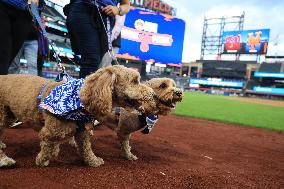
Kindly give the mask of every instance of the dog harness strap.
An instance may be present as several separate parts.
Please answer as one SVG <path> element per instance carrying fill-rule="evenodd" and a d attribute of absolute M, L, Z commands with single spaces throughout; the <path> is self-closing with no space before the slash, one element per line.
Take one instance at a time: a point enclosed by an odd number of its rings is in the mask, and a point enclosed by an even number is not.
<path fill-rule="evenodd" d="M 42 85 L 41 88 L 41 89 L 38 96 L 37 97 L 37 105 L 38 109 L 39 117 L 41 123 L 44 123 L 44 119 L 43 117 L 42 110 L 43 110 L 40 105 L 41 104 L 43 99 L 42 96 L 46 89 L 46 87 L 49 82 L 46 82 L 48 83 Z"/>
<path fill-rule="evenodd" d="M 86 130 L 85 126 L 88 121 L 89 120 L 83 120 L 81 121 L 76 121 L 77 126 L 76 130 L 76 134 L 78 134 L 84 132 Z"/>
<path fill-rule="evenodd" d="M 115 107 L 114 112 L 115 110 L 116 120 L 118 124 L 120 118 L 121 112 L 121 107 Z"/>
<path fill-rule="evenodd" d="M 39 105 L 41 104 L 43 99 L 42 100 L 42 96 L 45 91 L 46 87 L 49 82 L 47 82 L 47 83 L 42 85 L 41 88 L 39 95 L 37 97 L 37 102 L 38 112 L 41 113 L 42 113 L 42 109 L 43 110 L 41 106 Z"/>
<path fill-rule="evenodd" d="M 115 115 L 120 116 L 121 112 L 121 107 L 115 107 Z"/>

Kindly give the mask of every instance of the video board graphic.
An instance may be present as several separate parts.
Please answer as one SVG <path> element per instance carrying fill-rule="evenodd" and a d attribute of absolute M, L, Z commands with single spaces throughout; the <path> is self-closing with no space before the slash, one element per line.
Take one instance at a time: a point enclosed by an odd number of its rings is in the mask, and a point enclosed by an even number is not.
<path fill-rule="evenodd" d="M 183 44 L 184 41 L 185 23 L 183 20 L 175 18 L 171 16 L 152 12 L 148 12 L 137 8 L 132 7 L 130 11 L 126 16 L 125 24 L 121 32 L 121 47 L 118 54 L 118 57 L 121 58 L 137 60 L 142 60 L 156 62 L 164 64 L 181 64 L 182 60 Z"/>
<path fill-rule="evenodd" d="M 261 29 L 257 30 L 249 30 L 231 31 L 227 31 L 223 32 L 222 41 L 223 41 L 224 49 L 223 53 L 226 54 L 267 54 L 267 50 L 268 46 L 270 29 Z"/>

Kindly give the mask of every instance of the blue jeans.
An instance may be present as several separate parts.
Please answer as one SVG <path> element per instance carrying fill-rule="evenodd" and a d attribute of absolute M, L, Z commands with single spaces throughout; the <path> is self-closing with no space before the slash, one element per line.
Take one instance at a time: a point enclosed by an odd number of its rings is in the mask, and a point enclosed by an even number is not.
<path fill-rule="evenodd" d="M 20 72 L 20 60 L 22 56 L 22 48 L 21 48 L 16 56 L 12 61 L 10 65 L 8 70 L 8 74 L 19 74 Z"/>
<path fill-rule="evenodd" d="M 9 73 L 12 74 L 23 73 L 25 74 L 38 75 L 37 65 L 38 49 L 38 41 L 36 40 L 26 40 L 15 58 L 12 62 L 9 68 Z M 20 59 L 23 58 L 27 61 L 27 70 L 20 70 Z"/>
<path fill-rule="evenodd" d="M 105 32 L 101 26 L 101 24 L 96 16 L 96 11 L 95 7 L 82 3 L 71 3 L 69 11 L 67 17 L 67 22 L 69 33 L 71 38 L 72 48 L 74 50 L 78 52 L 74 52 L 81 55 L 80 70 L 79 77 L 83 78 L 92 73 L 96 71 L 99 67 L 100 62 L 105 50 L 104 44 L 107 48 L 107 43 L 103 43 L 104 39 L 104 32 Z"/>

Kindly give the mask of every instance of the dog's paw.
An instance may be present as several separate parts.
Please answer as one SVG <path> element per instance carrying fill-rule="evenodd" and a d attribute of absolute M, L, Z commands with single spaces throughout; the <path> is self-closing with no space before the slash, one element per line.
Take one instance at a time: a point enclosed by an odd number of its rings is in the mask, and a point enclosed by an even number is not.
<path fill-rule="evenodd" d="M 11 158 L 10 158 L 6 156 L 0 159 L 0 167 L 9 167 L 15 165 L 16 161 Z"/>
<path fill-rule="evenodd" d="M 45 161 L 41 161 L 37 160 L 36 163 L 37 166 L 45 167 L 49 165 L 49 160 Z"/>
<path fill-rule="evenodd" d="M 133 161 L 138 160 L 138 157 L 132 154 L 128 155 L 125 157 L 129 160 Z"/>
<path fill-rule="evenodd" d="M 94 167 L 98 167 L 104 164 L 104 160 L 101 158 L 98 157 L 94 158 L 90 161 L 88 163 L 89 166 Z"/>
<path fill-rule="evenodd" d="M 71 147 L 75 148 L 79 147 L 78 146 L 73 136 L 68 142 L 71 146 Z"/>
<path fill-rule="evenodd" d="M 2 149 L 6 148 L 6 144 L 4 144 L 4 143 L 0 141 L 0 149 Z"/>
<path fill-rule="evenodd" d="M 44 161 L 42 158 L 37 157 L 36 160 L 36 165 L 39 166 L 45 167 L 49 165 L 49 160 Z"/>

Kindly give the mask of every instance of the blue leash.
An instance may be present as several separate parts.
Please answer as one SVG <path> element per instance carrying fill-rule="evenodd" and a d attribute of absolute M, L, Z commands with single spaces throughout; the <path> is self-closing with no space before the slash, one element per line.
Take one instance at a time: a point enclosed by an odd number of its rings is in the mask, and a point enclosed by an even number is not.
<path fill-rule="evenodd" d="M 51 49 L 53 53 L 54 58 L 55 58 L 58 65 L 61 70 L 61 73 L 58 74 L 55 80 L 55 81 L 59 82 L 63 80 L 64 78 L 64 76 L 67 80 L 68 81 L 73 79 L 66 71 L 65 67 L 61 64 L 61 60 L 58 54 L 55 50 L 55 46 L 56 46 L 54 42 L 49 39 L 48 40 L 47 33 L 43 24 L 41 20 L 41 18 L 38 11 L 38 7 L 34 4 L 36 3 L 31 2 L 30 9 L 29 9 L 31 14 L 35 19 L 39 25 L 42 31 L 40 31 L 43 35 L 48 41 L 51 47 Z"/>

